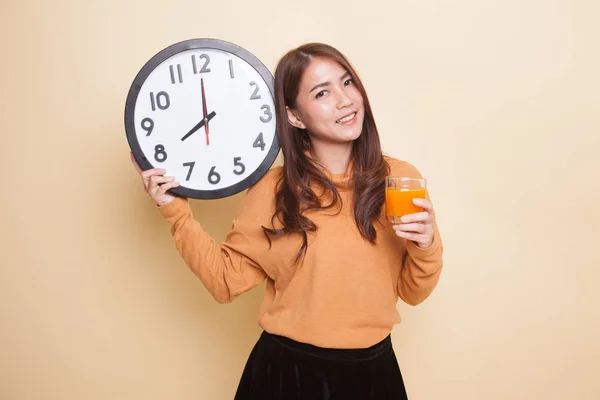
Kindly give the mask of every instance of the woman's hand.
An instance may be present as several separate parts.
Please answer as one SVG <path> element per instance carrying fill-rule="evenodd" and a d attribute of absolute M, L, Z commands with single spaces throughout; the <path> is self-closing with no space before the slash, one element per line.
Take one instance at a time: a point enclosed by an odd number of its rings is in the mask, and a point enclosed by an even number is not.
<path fill-rule="evenodd" d="M 401 218 L 402 224 L 392 225 L 398 236 L 414 242 L 421 248 L 427 248 L 433 243 L 434 233 L 434 226 L 433 207 L 431 202 L 427 199 L 415 198 L 412 202 L 417 206 L 423 208 L 423 212 L 405 215 Z"/>
<path fill-rule="evenodd" d="M 169 203 L 176 198 L 172 195 L 165 192 L 170 189 L 179 186 L 179 182 L 176 182 L 174 177 L 165 177 L 166 170 L 157 168 L 146 170 L 144 172 L 135 159 L 132 153 L 130 153 L 131 160 L 138 173 L 141 175 L 144 186 L 147 193 L 159 206 L 163 206 Z"/>

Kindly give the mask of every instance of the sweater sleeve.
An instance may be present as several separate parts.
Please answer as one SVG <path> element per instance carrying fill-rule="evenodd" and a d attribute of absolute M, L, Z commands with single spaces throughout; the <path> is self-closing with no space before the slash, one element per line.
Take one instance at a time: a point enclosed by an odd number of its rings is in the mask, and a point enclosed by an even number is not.
<path fill-rule="evenodd" d="M 437 227 L 434 234 L 434 240 L 431 246 L 425 249 L 420 248 L 413 241 L 406 241 L 404 258 L 404 261 L 398 283 L 398 292 L 401 299 L 408 304 L 412 305 L 416 305 L 422 302 L 431 294 L 438 282 L 442 268 L 442 258 L 443 248 Z"/>
<path fill-rule="evenodd" d="M 262 232 L 261 223 L 267 215 L 268 209 L 268 199 L 274 197 L 274 188 L 271 170 L 256 184 L 248 189 L 232 225 L 225 239 L 220 245 L 204 231 L 198 221 L 194 219 L 188 200 L 184 198 L 177 198 L 168 204 L 159 208 L 162 215 L 170 224 L 176 247 L 183 260 L 219 303 L 228 303 L 244 292 L 258 285 L 267 277 L 260 264 L 261 246 L 257 246 L 257 242 L 266 240 Z"/>
<path fill-rule="evenodd" d="M 403 239 L 405 244 L 403 252 L 403 263 L 397 285 L 398 296 L 409 305 L 417 305 L 426 299 L 433 291 L 439 280 L 443 264 L 443 246 L 440 234 L 436 223 L 434 229 L 434 238 L 432 244 L 426 248 L 420 248 L 417 244 L 412 241 Z M 420 173 L 414 166 L 409 163 L 400 161 L 396 161 L 392 166 L 392 176 L 405 176 L 419 178 L 423 177 Z M 425 198 L 429 199 L 428 191 Z"/>

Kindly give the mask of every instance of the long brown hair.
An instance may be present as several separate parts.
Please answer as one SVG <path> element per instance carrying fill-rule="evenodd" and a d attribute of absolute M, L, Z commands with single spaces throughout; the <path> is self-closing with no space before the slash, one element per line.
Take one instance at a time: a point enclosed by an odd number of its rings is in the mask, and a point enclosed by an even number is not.
<path fill-rule="evenodd" d="M 317 226 L 303 214 L 307 211 L 329 209 L 342 201 L 337 189 L 307 153 L 311 151 L 311 142 L 306 130 L 295 127 L 288 122 L 286 106 L 295 109 L 301 80 L 304 73 L 313 58 L 318 57 L 327 58 L 338 63 L 348 71 L 363 98 L 364 110 L 364 120 L 361 135 L 354 141 L 351 156 L 354 218 L 361 236 L 373 244 L 377 236 L 374 224 L 378 219 L 385 200 L 385 178 L 389 173 L 389 166 L 383 157 L 378 133 L 369 101 L 365 90 L 356 72 L 344 55 L 336 49 L 328 45 L 320 43 L 309 43 L 292 50 L 282 57 L 277 66 L 275 74 L 275 108 L 278 139 L 284 156 L 283 174 L 277 186 L 275 201 L 276 207 L 272 222 L 277 218 L 282 225 L 280 229 L 261 227 L 271 246 L 271 235 L 276 237 L 291 233 L 298 233 L 302 235 L 303 243 L 297 255 L 296 262 L 307 249 L 307 232 L 317 232 Z M 322 204 L 318 196 L 309 185 L 318 184 L 332 195 L 332 201 L 328 204 Z"/>

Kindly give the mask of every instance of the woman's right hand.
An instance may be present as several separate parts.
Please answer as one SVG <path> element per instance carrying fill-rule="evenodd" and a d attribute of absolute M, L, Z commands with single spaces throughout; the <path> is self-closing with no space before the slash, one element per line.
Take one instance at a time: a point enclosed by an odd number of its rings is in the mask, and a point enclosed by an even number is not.
<path fill-rule="evenodd" d="M 176 197 L 166 192 L 167 190 L 179 186 L 179 182 L 176 182 L 174 177 L 165 177 L 166 170 L 158 168 L 151 169 L 144 171 L 142 169 L 135 159 L 132 153 L 130 153 L 130 157 L 133 164 L 137 171 L 141 176 L 147 194 L 155 201 L 158 206 L 163 206 L 170 203 Z"/>

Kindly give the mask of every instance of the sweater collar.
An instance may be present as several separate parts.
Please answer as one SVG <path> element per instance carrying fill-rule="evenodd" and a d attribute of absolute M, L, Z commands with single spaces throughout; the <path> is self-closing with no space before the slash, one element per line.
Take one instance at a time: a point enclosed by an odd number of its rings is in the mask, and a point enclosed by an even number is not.
<path fill-rule="evenodd" d="M 352 158 L 348 164 L 345 172 L 341 173 L 335 173 L 330 172 L 327 168 L 322 165 L 313 158 L 310 150 L 306 150 L 305 153 L 313 162 L 316 167 L 323 172 L 326 177 L 334 184 L 339 191 L 347 191 L 352 189 L 352 182 L 353 168 L 354 162 Z"/>

